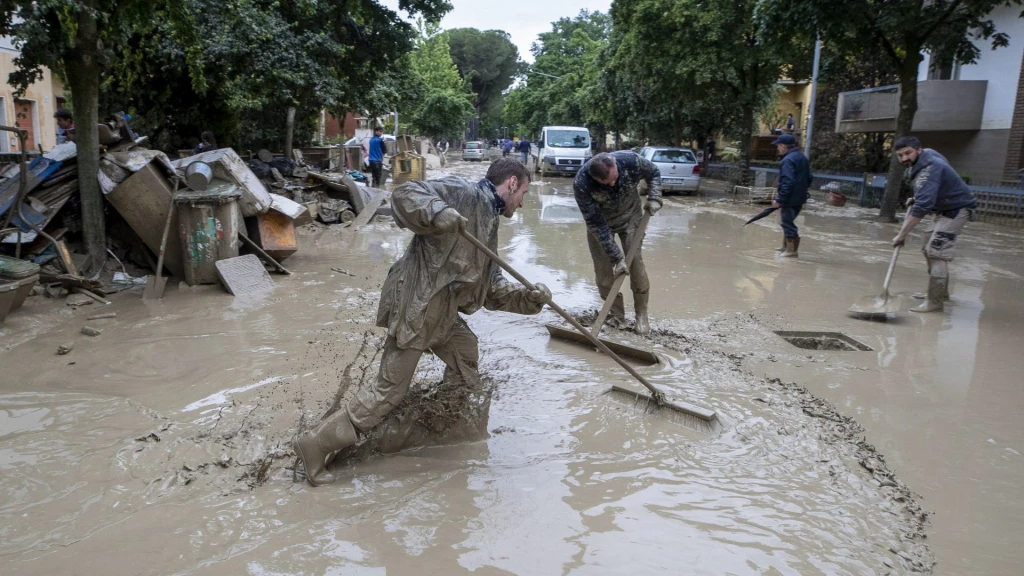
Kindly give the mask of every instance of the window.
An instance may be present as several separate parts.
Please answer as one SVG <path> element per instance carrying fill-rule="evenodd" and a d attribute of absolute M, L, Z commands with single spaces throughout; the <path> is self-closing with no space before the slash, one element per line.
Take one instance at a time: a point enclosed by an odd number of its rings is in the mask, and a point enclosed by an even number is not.
<path fill-rule="evenodd" d="M 697 162 L 692 152 L 688 150 L 659 150 L 654 153 L 653 162 L 683 164 L 693 164 Z"/>
<path fill-rule="evenodd" d="M 928 80 L 955 80 L 959 79 L 959 73 L 960 69 L 959 64 L 955 62 L 944 63 L 940 62 L 936 55 L 932 54 L 929 59 L 929 67 Z"/>
<path fill-rule="evenodd" d="M 590 137 L 589 132 L 578 130 L 548 130 L 546 138 L 546 146 L 557 148 L 590 148 Z"/>
<path fill-rule="evenodd" d="M 481 144 L 477 142 L 470 142 L 466 144 L 465 148 L 468 150 L 476 150 L 481 148 Z"/>

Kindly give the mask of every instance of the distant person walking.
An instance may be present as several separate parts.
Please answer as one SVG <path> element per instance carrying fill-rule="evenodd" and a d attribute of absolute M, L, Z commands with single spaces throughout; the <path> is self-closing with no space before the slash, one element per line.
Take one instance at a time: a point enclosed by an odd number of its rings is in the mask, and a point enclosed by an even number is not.
<path fill-rule="evenodd" d="M 200 142 L 193 150 L 193 156 L 217 149 L 217 144 L 213 132 L 208 130 L 201 133 Z"/>
<path fill-rule="evenodd" d="M 520 155 L 520 160 L 524 165 L 528 165 L 528 162 L 531 149 L 531 144 L 525 134 L 518 143 L 517 150 Z"/>
<path fill-rule="evenodd" d="M 789 133 L 794 133 L 796 124 L 795 119 L 792 113 L 790 113 L 787 120 L 786 127 Z"/>
<path fill-rule="evenodd" d="M 899 161 L 910 170 L 910 178 L 914 191 L 913 204 L 899 233 L 893 240 L 894 247 L 903 245 L 907 237 L 927 214 L 934 213 L 934 229 L 923 249 L 929 271 L 929 285 L 922 304 L 910 310 L 916 312 L 929 312 L 942 311 L 944 301 L 949 299 L 948 285 L 949 277 L 948 264 L 954 257 L 957 239 L 978 204 L 972 191 L 942 155 L 931 149 L 922 150 L 920 141 L 915 137 L 904 136 L 896 140 L 893 146 Z"/>
<path fill-rule="evenodd" d="M 711 138 L 709 138 L 706 144 L 705 149 L 705 159 L 707 163 L 711 163 L 714 160 L 716 148 L 716 142 Z"/>
<path fill-rule="evenodd" d="M 503 142 L 502 147 L 503 157 L 508 157 L 512 150 L 514 144 L 511 139 L 506 138 Z"/>
<path fill-rule="evenodd" d="M 797 257 L 800 244 L 799 233 L 795 221 L 808 197 L 811 180 L 808 158 L 796 147 L 795 138 L 789 134 L 784 134 L 772 142 L 782 157 L 776 195 L 772 205 L 779 210 L 784 238 L 782 247 L 776 251 L 781 253 L 782 257 Z"/>
<path fill-rule="evenodd" d="M 382 138 L 383 128 L 377 125 L 374 130 L 374 134 L 369 143 L 369 150 L 368 159 L 372 180 L 372 187 L 380 187 L 383 183 L 381 179 L 383 159 L 386 148 Z"/>

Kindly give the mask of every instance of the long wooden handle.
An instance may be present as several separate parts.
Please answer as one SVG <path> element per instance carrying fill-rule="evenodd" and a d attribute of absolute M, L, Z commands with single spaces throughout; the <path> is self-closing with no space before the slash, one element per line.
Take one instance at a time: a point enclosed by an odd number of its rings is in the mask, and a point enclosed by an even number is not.
<path fill-rule="evenodd" d="M 595 337 L 598 335 L 625 280 L 626 275 L 621 275 L 616 278 L 600 312 L 597 317 L 592 327 L 592 332 Z M 639 225 L 632 245 L 628 247 L 628 251 L 625 257 L 625 266 L 629 269 L 643 241 L 648 223 L 650 219 L 651 215 L 648 211 L 644 210 L 644 214 Z"/>
<path fill-rule="evenodd" d="M 883 285 L 883 294 L 887 294 L 888 290 L 892 277 L 897 259 L 900 252 L 901 246 L 895 246 L 892 257 L 885 277 Z"/>
<path fill-rule="evenodd" d="M 589 339 L 594 346 L 614 360 L 651 392 L 652 396 L 659 405 L 664 405 L 666 401 L 662 391 L 649 382 L 619 356 L 609 349 L 606 345 L 593 335 L 574 318 L 554 302 L 550 300 L 547 305 L 569 323 L 578 331 Z M 527 288 L 531 290 L 536 290 L 536 286 L 530 282 L 490 249 L 466 230 L 461 230 L 462 236 Z"/>
<path fill-rule="evenodd" d="M 162 274 L 162 270 L 167 242 L 175 208 L 175 199 L 174 197 L 177 192 L 178 186 L 178 180 L 176 180 L 175 190 L 172 194 L 167 217 L 163 231 L 158 257 L 157 268 L 155 271 L 156 278 L 160 278 Z"/>

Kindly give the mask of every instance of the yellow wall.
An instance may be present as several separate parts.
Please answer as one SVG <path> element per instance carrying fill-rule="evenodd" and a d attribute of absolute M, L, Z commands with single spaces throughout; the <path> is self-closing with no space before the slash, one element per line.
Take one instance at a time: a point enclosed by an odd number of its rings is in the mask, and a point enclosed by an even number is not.
<path fill-rule="evenodd" d="M 53 116 L 56 110 L 54 86 L 60 86 L 60 82 L 53 79 L 50 70 L 43 68 L 43 79 L 30 86 L 22 98 L 33 101 L 34 100 L 36 149 L 40 143 L 45 151 L 50 149 L 56 144 L 56 122 Z M 15 51 L 0 48 L 0 77 L 4 82 L 0 89 L 0 98 L 2 98 L 2 115 L 0 115 L 0 125 L 15 126 L 15 112 L 14 89 L 6 82 L 9 74 L 15 70 L 13 60 L 18 56 Z M 0 138 L 3 142 L 0 146 L 0 151 L 18 151 L 18 142 L 16 137 L 11 142 L 12 133 L 0 133 Z"/>
<path fill-rule="evenodd" d="M 810 98 L 811 87 L 809 82 L 797 84 L 780 84 L 783 89 L 779 96 L 778 110 L 783 114 L 784 119 L 781 127 L 785 128 L 785 122 L 786 114 L 792 113 L 796 121 L 796 129 L 798 134 L 802 134 L 806 126 L 807 114 L 807 109 Z M 759 128 L 762 134 L 768 134 L 768 127 L 762 124 Z"/>

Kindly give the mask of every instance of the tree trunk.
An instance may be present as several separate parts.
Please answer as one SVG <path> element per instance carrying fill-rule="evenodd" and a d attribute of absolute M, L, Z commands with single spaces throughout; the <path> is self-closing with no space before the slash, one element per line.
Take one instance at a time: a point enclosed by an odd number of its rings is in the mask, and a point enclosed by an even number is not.
<path fill-rule="evenodd" d="M 98 95 L 99 79 L 98 44 L 99 40 L 95 12 L 95 0 L 84 0 L 85 9 L 78 12 L 78 24 L 75 47 L 64 58 L 65 67 L 74 106 L 78 175 L 84 242 L 89 258 L 84 271 L 87 275 L 106 261 L 106 245 L 104 211 L 104 200 L 98 181 L 99 162 L 98 123 Z"/>
<path fill-rule="evenodd" d="M 738 184 L 743 185 L 747 185 L 750 181 L 750 168 L 752 152 L 752 139 L 754 131 L 755 111 L 754 106 L 748 103 L 743 106 L 742 114 L 741 127 L 739 131 L 739 135 L 741 142 L 739 164 Z"/>
<path fill-rule="evenodd" d="M 291 159 L 293 155 L 292 151 L 293 143 L 294 125 L 296 110 L 296 106 L 288 106 L 286 114 L 286 129 L 284 147 L 284 155 L 286 161 Z"/>
<path fill-rule="evenodd" d="M 917 50 L 908 55 L 900 72 L 900 100 L 894 139 L 910 134 L 917 109 L 917 82 L 918 66 L 922 58 Z M 880 211 L 879 220 L 885 222 L 895 222 L 905 170 L 896 157 L 893 149 L 888 172 L 886 185 Z"/>

